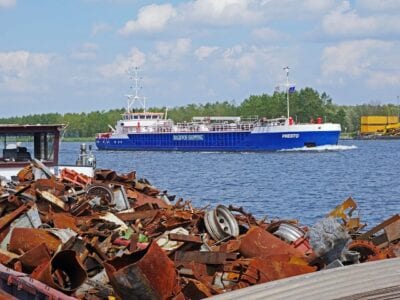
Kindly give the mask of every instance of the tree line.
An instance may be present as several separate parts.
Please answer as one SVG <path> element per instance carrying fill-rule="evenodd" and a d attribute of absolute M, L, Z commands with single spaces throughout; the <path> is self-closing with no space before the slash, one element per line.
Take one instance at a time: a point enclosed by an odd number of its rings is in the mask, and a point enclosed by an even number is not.
<path fill-rule="evenodd" d="M 364 104 L 351 106 L 334 104 L 332 98 L 325 93 L 320 94 L 314 89 L 308 87 L 290 94 L 290 114 L 296 122 L 305 123 L 320 117 L 326 122 L 340 123 L 343 132 L 356 133 L 360 126 L 360 117 L 364 115 L 398 115 L 400 110 L 399 105 L 389 104 Z M 260 117 L 275 118 L 287 115 L 286 92 L 276 92 L 272 94 L 252 95 L 239 104 L 232 101 L 225 101 L 202 104 L 192 104 L 174 107 L 167 110 L 168 117 L 177 122 L 189 121 L 195 116 L 225 116 Z M 67 124 L 65 137 L 77 138 L 94 137 L 96 133 L 109 131 L 109 125 L 114 126 L 126 109 L 122 108 L 105 111 L 95 111 L 87 113 L 68 113 L 62 114 L 56 113 L 38 114 L 5 118 L 0 118 L 0 123 L 5 124 Z M 153 107 L 148 110 L 154 112 L 165 111 L 165 107 Z"/>

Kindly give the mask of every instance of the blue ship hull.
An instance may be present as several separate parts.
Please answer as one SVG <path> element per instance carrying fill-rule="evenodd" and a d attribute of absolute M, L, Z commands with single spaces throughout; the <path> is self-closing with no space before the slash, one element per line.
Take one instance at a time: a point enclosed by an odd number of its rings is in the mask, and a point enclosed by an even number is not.
<path fill-rule="evenodd" d="M 138 133 L 128 134 L 128 138 L 119 138 L 115 137 L 103 138 L 96 138 L 96 145 L 99 150 L 122 150 L 145 151 L 273 151 L 277 150 L 327 145 L 336 145 L 339 139 L 340 131 L 320 131 L 261 133 L 252 133 L 249 131 L 239 131 L 235 132 L 218 132 L 168 133 Z"/>

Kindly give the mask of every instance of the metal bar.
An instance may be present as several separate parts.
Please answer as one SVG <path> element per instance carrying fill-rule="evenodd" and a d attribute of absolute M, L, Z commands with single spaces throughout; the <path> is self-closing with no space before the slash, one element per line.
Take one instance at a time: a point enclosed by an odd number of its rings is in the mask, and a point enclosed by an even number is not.
<path fill-rule="evenodd" d="M 213 252 L 198 251 L 175 251 L 175 261 L 181 261 L 188 262 L 192 261 L 198 263 L 209 264 L 213 265 L 224 264 L 231 260 L 237 259 L 238 253 Z"/>
<path fill-rule="evenodd" d="M 363 234 L 358 237 L 357 239 L 367 239 L 371 237 L 374 234 L 378 232 L 383 229 L 390 224 L 398 220 L 400 220 L 400 215 L 398 214 L 396 214 L 375 227 Z"/>

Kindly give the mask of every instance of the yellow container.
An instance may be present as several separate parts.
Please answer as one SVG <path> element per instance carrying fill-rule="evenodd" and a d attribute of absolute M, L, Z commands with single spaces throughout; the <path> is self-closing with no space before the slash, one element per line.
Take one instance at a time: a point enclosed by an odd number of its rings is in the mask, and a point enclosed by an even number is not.
<path fill-rule="evenodd" d="M 360 131 L 362 134 L 369 133 L 373 133 L 384 132 L 386 127 L 386 125 L 361 125 Z"/>
<path fill-rule="evenodd" d="M 398 116 L 362 116 L 361 119 L 361 124 L 364 125 L 378 125 L 391 124 L 398 123 L 399 119 Z"/>

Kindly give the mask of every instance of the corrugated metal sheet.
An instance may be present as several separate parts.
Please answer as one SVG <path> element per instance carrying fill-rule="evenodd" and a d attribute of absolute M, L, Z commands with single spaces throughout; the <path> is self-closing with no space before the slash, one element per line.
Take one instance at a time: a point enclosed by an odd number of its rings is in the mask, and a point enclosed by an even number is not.
<path fill-rule="evenodd" d="M 385 131 L 386 125 L 361 125 L 360 132 L 363 133 L 368 133 L 383 132 Z"/>
<path fill-rule="evenodd" d="M 399 299 L 400 293 L 400 258 L 395 258 L 337 268 L 284 279 L 254 286 L 208 298 L 213 300 L 230 299 L 244 299 L 248 300 L 259 299 L 281 299 L 290 300 L 305 299 L 309 300 L 330 299 Z"/>
<path fill-rule="evenodd" d="M 368 125 L 382 125 L 398 123 L 400 121 L 399 120 L 398 116 L 362 116 L 361 119 L 361 124 Z"/>

